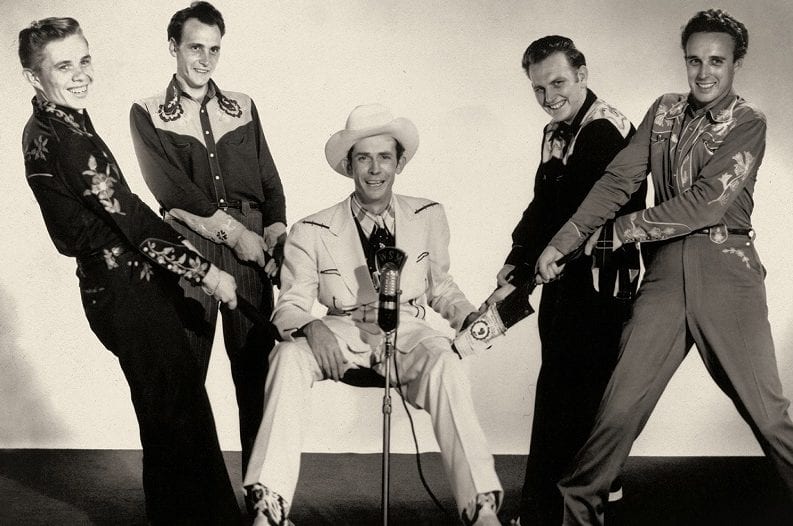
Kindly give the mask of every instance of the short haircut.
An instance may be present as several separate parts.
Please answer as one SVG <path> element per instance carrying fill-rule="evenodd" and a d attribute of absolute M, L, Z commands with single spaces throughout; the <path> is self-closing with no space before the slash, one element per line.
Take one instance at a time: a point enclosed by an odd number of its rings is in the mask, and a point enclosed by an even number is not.
<path fill-rule="evenodd" d="M 403 145 L 396 138 L 392 137 L 395 142 L 396 156 L 397 162 L 401 158 L 405 150 Z M 352 166 L 352 156 L 355 145 L 354 143 L 353 146 L 348 150 L 347 154 L 347 158 L 348 166 Z"/>
<path fill-rule="evenodd" d="M 18 52 L 22 68 L 38 71 L 42 61 L 44 48 L 51 42 L 64 39 L 69 36 L 77 34 L 82 35 L 82 31 L 79 24 L 75 19 L 67 17 L 51 17 L 32 22 L 30 26 L 20 31 Z"/>
<path fill-rule="evenodd" d="M 577 49 L 573 41 L 567 37 L 556 35 L 549 35 L 536 40 L 530 44 L 524 53 L 522 61 L 522 66 L 528 77 L 529 73 L 529 67 L 544 60 L 554 53 L 559 52 L 563 53 L 572 68 L 577 69 L 581 66 L 587 65 L 584 54 Z"/>
<path fill-rule="evenodd" d="M 192 17 L 207 25 L 213 25 L 218 27 L 222 37 L 225 33 L 225 23 L 222 14 L 212 5 L 208 2 L 204 1 L 197 1 L 191 3 L 189 7 L 183 9 L 176 12 L 172 17 L 167 28 L 167 35 L 169 42 L 172 38 L 177 44 L 181 43 L 183 28 L 186 21 Z"/>
<path fill-rule="evenodd" d="M 734 48 L 733 57 L 734 61 L 742 59 L 746 54 L 748 47 L 748 31 L 745 25 L 723 10 L 717 9 L 711 9 L 699 12 L 690 19 L 682 30 L 681 41 L 682 48 L 685 50 L 688 41 L 692 34 L 702 32 L 716 32 L 729 34 L 732 38 L 734 43 Z"/>

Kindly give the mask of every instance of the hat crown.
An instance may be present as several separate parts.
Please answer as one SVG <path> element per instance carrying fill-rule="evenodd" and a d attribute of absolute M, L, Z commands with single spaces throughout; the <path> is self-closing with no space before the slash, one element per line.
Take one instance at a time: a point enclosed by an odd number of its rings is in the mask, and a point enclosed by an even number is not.
<path fill-rule="evenodd" d="M 386 125 L 392 122 L 394 118 L 390 111 L 384 106 L 380 104 L 359 105 L 351 111 L 346 122 L 345 129 L 349 131 L 356 130 L 362 130 Z"/>
<path fill-rule="evenodd" d="M 329 164 L 337 173 L 349 177 L 344 162 L 349 151 L 356 142 L 364 138 L 381 135 L 392 136 L 404 149 L 404 157 L 407 163 L 416 152 L 419 142 L 418 131 L 412 122 L 404 118 L 394 118 L 390 110 L 381 104 L 369 104 L 358 106 L 352 110 L 347 119 L 345 128 L 333 134 L 327 141 L 325 145 L 325 155 Z"/>

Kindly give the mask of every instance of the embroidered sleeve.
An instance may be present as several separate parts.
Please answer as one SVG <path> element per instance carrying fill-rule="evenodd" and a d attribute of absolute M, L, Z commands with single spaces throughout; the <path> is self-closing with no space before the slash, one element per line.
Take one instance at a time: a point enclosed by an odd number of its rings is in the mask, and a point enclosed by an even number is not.
<path fill-rule="evenodd" d="M 181 276 L 189 277 L 193 283 L 202 278 L 209 266 L 209 262 L 182 244 L 180 235 L 164 222 L 130 190 L 109 153 L 96 148 L 89 138 L 72 137 L 66 144 L 61 144 L 58 163 L 62 178 L 75 196 L 98 216 L 111 224 L 134 246 L 138 248 L 160 266 Z M 154 238 L 157 242 L 152 244 Z"/>
<path fill-rule="evenodd" d="M 217 208 L 206 196 L 189 178 L 187 174 L 183 172 L 169 160 L 168 154 L 145 108 L 138 103 L 134 103 L 130 111 L 130 129 L 134 147 L 144 180 L 154 196 L 165 209 L 179 208 L 204 217 L 212 215 Z"/>
<path fill-rule="evenodd" d="M 718 223 L 737 196 L 748 184 L 751 192 L 764 153 L 766 126 L 765 120 L 758 116 L 736 126 L 724 137 L 724 141 L 716 151 L 707 153 L 708 157 L 699 171 L 694 174 L 691 187 L 677 196 L 655 206 L 619 219 L 615 222 L 617 235 L 625 242 L 659 240 L 687 234 L 695 230 Z"/>
<path fill-rule="evenodd" d="M 251 101 L 252 118 L 255 132 L 258 161 L 262 187 L 267 206 L 262 209 L 263 221 L 263 227 L 278 222 L 286 224 L 285 199 L 281 180 L 268 146 L 255 104 Z"/>
<path fill-rule="evenodd" d="M 160 266 L 184 278 L 194 285 L 200 284 L 210 268 L 211 263 L 181 244 L 176 245 L 172 242 L 154 238 L 149 238 L 142 241 L 141 248 L 142 252 Z"/>
<path fill-rule="evenodd" d="M 657 101 L 648 111 L 628 145 L 618 153 L 583 201 L 571 219 L 565 223 L 549 243 L 562 253 L 567 254 L 576 248 L 600 226 L 610 219 L 614 218 L 616 214 L 642 186 L 647 177 L 650 162 L 649 147 Z"/>

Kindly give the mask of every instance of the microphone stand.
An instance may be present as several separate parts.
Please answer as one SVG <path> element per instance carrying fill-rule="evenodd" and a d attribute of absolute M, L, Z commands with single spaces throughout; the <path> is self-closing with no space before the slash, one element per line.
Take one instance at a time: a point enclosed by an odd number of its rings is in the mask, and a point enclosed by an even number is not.
<path fill-rule="evenodd" d="M 403 251 L 395 247 L 381 247 L 375 254 L 377 268 L 381 272 L 380 291 L 380 305 L 378 313 L 378 325 L 385 334 L 384 349 L 384 392 L 382 409 L 383 417 L 382 489 L 381 504 L 383 526 L 387 526 L 389 513 L 390 457 L 390 427 L 392 407 L 390 392 L 391 363 L 394 358 L 394 351 L 396 343 L 400 304 L 399 273 L 404 265 L 406 257 Z"/>
<path fill-rule="evenodd" d="M 383 417 L 383 442 L 382 465 L 382 489 L 381 500 L 382 522 L 383 526 L 388 526 L 390 481 L 390 429 L 392 406 L 390 388 L 390 373 L 392 359 L 396 341 L 396 330 L 392 330 L 387 332 L 385 336 L 385 362 L 384 373 L 385 379 L 382 409 Z"/>

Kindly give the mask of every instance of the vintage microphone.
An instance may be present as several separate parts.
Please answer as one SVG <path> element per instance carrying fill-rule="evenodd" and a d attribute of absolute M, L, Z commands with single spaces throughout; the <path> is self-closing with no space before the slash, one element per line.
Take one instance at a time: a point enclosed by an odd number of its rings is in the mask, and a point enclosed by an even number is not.
<path fill-rule="evenodd" d="M 401 267 L 404 263 L 405 255 L 401 250 L 391 247 L 384 247 L 375 254 L 380 277 L 380 290 L 378 314 L 378 324 L 383 331 L 387 333 L 395 330 L 398 324 L 399 302 L 399 283 Z"/>
<path fill-rule="evenodd" d="M 399 288 L 400 272 L 405 262 L 406 256 L 403 251 L 394 247 L 383 247 L 375 253 L 376 264 L 379 274 L 379 291 L 378 324 L 385 334 L 385 343 L 384 392 L 382 409 L 383 417 L 382 488 L 381 502 L 382 524 L 387 526 L 388 522 L 389 501 L 390 465 L 390 428 L 391 412 L 390 377 L 391 362 L 396 343 L 396 331 L 399 321 L 399 297 L 401 292 Z"/>

